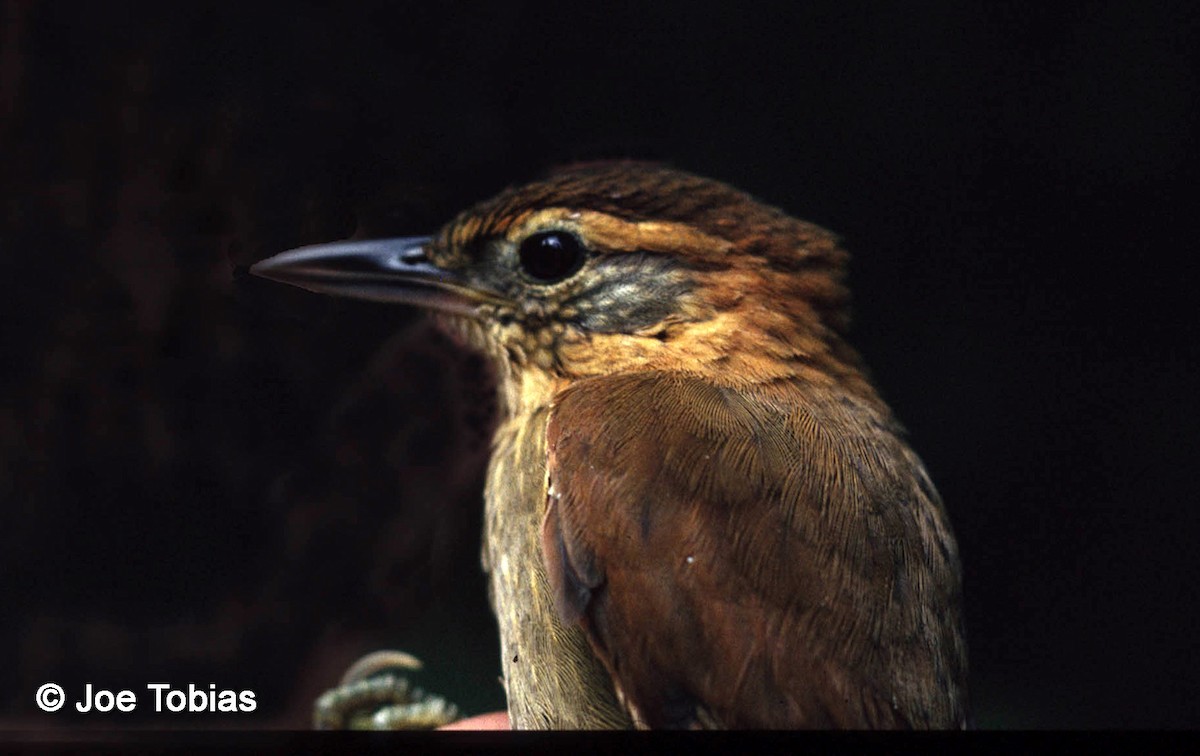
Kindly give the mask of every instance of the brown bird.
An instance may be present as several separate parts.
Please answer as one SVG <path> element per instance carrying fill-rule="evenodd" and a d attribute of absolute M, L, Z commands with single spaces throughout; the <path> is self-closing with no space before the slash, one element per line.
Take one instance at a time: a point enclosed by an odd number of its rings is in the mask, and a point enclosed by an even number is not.
<path fill-rule="evenodd" d="M 960 728 L 968 719 L 958 551 L 939 494 L 846 340 L 848 293 L 843 281 L 846 256 L 833 235 L 720 183 L 648 163 L 616 162 L 576 165 L 467 209 L 432 238 L 352 241 L 299 249 L 262 261 L 253 272 L 312 290 L 423 306 L 496 363 L 502 411 L 487 481 L 484 558 L 500 629 L 511 724 L 516 728 L 693 727 L 762 728 Z"/>

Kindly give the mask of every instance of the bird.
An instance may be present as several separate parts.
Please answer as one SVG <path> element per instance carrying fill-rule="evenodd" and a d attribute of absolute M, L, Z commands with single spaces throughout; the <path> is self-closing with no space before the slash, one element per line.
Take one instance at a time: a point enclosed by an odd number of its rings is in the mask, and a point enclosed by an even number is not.
<path fill-rule="evenodd" d="M 848 255 L 837 236 L 724 183 L 658 163 L 617 160 L 566 165 L 463 210 L 434 236 L 342 241 L 284 252 L 254 265 L 252 273 L 319 292 L 424 307 L 453 335 L 488 357 L 495 370 L 500 409 L 484 491 L 483 562 L 499 627 L 509 719 L 514 729 L 682 728 L 958 729 L 969 723 L 960 556 L 944 504 L 895 416 L 874 386 L 859 354 L 849 343 Z"/>

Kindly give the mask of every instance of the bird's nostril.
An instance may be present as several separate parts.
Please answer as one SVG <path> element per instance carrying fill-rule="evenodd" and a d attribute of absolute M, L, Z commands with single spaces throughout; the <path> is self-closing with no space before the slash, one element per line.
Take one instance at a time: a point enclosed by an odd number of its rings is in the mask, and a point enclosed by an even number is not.
<path fill-rule="evenodd" d="M 409 265 L 427 262 L 428 258 L 423 247 L 413 247 L 404 250 L 399 253 L 397 257 L 398 262 Z"/>

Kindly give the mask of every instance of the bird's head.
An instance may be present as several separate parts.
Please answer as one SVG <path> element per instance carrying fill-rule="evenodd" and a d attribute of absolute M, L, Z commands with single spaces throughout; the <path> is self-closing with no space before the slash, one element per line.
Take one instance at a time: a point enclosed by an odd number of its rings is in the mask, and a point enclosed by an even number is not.
<path fill-rule="evenodd" d="M 847 292 L 842 282 L 846 255 L 830 232 L 791 217 L 725 184 L 653 164 L 634 162 L 608 162 L 571 166 L 537 182 L 508 190 L 462 213 L 433 237 L 339 242 L 285 252 L 254 265 L 253 273 L 321 292 L 420 305 L 437 312 L 444 323 L 493 357 L 503 376 L 544 383 L 629 370 L 662 370 L 701 373 L 721 382 L 766 381 L 806 372 L 810 379 L 845 380 L 859 376 L 858 358 L 841 338 L 847 323 Z"/>

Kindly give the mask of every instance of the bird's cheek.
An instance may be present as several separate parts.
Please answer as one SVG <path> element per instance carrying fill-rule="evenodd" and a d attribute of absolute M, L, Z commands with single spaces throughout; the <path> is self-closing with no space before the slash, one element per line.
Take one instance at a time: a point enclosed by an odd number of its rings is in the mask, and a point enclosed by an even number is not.
<path fill-rule="evenodd" d="M 572 336 L 568 334 L 559 342 L 558 351 L 560 362 L 568 373 L 578 376 L 601 375 L 628 370 L 661 368 L 668 359 L 667 350 L 661 342 L 653 338 L 639 338 L 624 334 L 596 334 Z"/>

